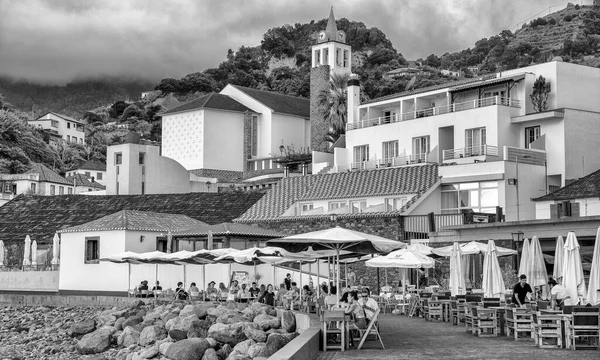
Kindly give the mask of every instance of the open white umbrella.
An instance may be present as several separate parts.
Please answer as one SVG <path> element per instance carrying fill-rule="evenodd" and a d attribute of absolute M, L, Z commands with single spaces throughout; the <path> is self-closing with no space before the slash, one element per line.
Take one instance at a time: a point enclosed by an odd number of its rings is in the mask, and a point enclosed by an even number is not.
<path fill-rule="evenodd" d="M 428 257 L 415 252 L 413 252 L 408 249 L 401 249 L 392 252 L 384 256 L 380 256 L 366 261 L 365 265 L 369 267 L 398 268 L 409 268 L 413 269 L 422 268 L 432 268 L 435 264 L 434 260 Z"/>
<path fill-rule="evenodd" d="M 37 242 L 34 240 L 31 245 L 31 263 L 33 266 L 37 266 Z"/>
<path fill-rule="evenodd" d="M 461 248 L 458 243 L 459 242 L 454 242 L 452 252 L 450 258 L 450 278 L 449 285 L 452 296 L 461 295 L 466 295 L 466 285 L 464 273 L 463 261 L 463 257 Z"/>
<path fill-rule="evenodd" d="M 546 269 L 545 262 L 543 254 L 539 240 L 537 236 L 533 236 L 530 244 L 529 251 L 529 263 L 527 276 L 528 282 L 532 287 L 539 287 L 547 285 L 548 277 Z"/>
<path fill-rule="evenodd" d="M 430 247 L 421 243 L 417 243 L 409 245 L 408 244 L 408 249 L 413 252 L 415 252 L 425 256 L 427 256 L 436 255 L 432 252 L 433 248 Z"/>
<path fill-rule="evenodd" d="M 28 234 L 25 239 L 24 246 L 24 253 L 23 264 L 24 266 L 28 266 L 31 265 L 30 257 L 31 255 L 31 240 Z"/>
<path fill-rule="evenodd" d="M 55 234 L 53 238 L 53 256 L 51 262 L 52 265 L 56 265 L 60 264 L 59 253 L 60 255 L 60 241 L 58 233 L 55 233 Z"/>
<path fill-rule="evenodd" d="M 485 254 L 488 250 L 487 244 L 474 241 L 469 242 L 461 244 L 461 250 L 463 255 Z M 438 248 L 431 248 L 431 252 L 436 255 L 444 257 L 450 257 L 454 245 L 447 246 Z M 508 248 L 496 247 L 496 252 L 498 257 L 504 256 L 508 256 L 517 254 L 517 251 Z"/>
<path fill-rule="evenodd" d="M 128 292 L 130 288 L 131 290 L 131 261 L 125 259 L 138 255 L 138 253 L 128 251 L 126 252 L 120 253 L 109 256 L 104 258 L 100 258 L 99 261 L 107 261 L 115 263 L 128 263 Z"/>
<path fill-rule="evenodd" d="M 2 240 L 0 240 L 0 267 L 4 266 L 4 252 L 5 252 L 4 248 L 4 244 Z"/>
<path fill-rule="evenodd" d="M 555 280 L 562 277 L 563 266 L 564 258 L 563 260 L 564 250 L 564 241 L 562 236 L 558 236 L 556 243 L 555 253 L 554 258 L 553 277 Z"/>
<path fill-rule="evenodd" d="M 589 285 L 587 297 L 587 301 L 593 306 L 600 304 L 600 226 L 597 231 L 596 239 L 594 247 L 594 251 L 592 261 L 589 280 Z"/>
<path fill-rule="evenodd" d="M 565 305 L 577 305 L 579 301 L 579 297 L 586 295 L 586 289 L 581 259 L 579 249 L 580 247 L 574 232 L 569 232 L 564 247 L 564 252 L 562 280 L 562 284 L 566 288 L 570 298 L 565 300 Z"/>
<path fill-rule="evenodd" d="M 484 293 L 484 297 L 495 298 L 503 298 L 505 293 L 505 285 L 502 276 L 502 272 L 497 257 L 495 244 L 493 240 L 488 240 L 488 250 L 485 254 L 483 272 L 482 289 Z"/>
<path fill-rule="evenodd" d="M 530 248 L 530 242 L 528 238 L 526 238 L 523 243 L 520 261 L 518 274 L 519 276 L 523 274 L 527 275 L 529 271 L 530 261 L 530 254 L 529 256 Z"/>

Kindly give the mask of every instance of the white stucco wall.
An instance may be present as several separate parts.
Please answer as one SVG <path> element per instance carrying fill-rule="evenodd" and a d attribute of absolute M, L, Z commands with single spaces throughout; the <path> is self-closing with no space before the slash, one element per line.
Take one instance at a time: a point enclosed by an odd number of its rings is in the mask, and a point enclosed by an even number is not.
<path fill-rule="evenodd" d="M 73 143 L 73 137 L 77 137 L 77 143 L 82 145 L 85 141 L 85 133 L 83 130 L 83 125 L 70 121 L 64 119 L 53 114 L 48 113 L 41 119 L 34 120 L 27 122 L 31 125 L 45 129 L 54 130 L 58 132 L 65 141 L 67 141 L 67 137 L 68 135 Z M 54 120 L 58 122 L 58 127 L 51 126 L 51 121 Z M 77 126 L 80 126 L 81 131 L 77 130 Z M 69 128 L 67 124 L 71 124 Z"/>
<path fill-rule="evenodd" d="M 309 134 L 306 134 L 305 127 L 305 118 L 276 113 L 272 114 L 272 122 L 271 145 L 270 154 L 274 156 L 279 156 L 280 152 L 278 147 L 282 144 L 285 146 L 291 146 L 296 150 L 300 150 L 300 148 L 310 146 L 310 139 Z"/>
<path fill-rule="evenodd" d="M 205 136 L 204 144 L 203 161 L 204 168 L 239 171 L 244 171 L 243 149 L 244 145 L 244 114 L 239 112 L 235 112 L 212 110 L 204 110 L 205 116 L 204 134 Z"/>
<path fill-rule="evenodd" d="M 600 157 L 597 152 L 600 147 L 600 113 L 567 109 L 566 108 L 564 122 L 564 146 L 563 150 L 565 169 L 563 179 L 572 179 L 580 178 L 600 169 Z M 600 79 L 595 87 L 600 88 Z M 597 100 L 595 104 L 600 102 Z M 564 180 L 562 184 L 564 186 Z"/>
<path fill-rule="evenodd" d="M 586 216 L 600 216 L 600 198 L 585 198 L 583 199 L 575 199 L 570 201 L 574 202 L 579 203 L 579 216 L 583 217 Z M 551 219 L 551 213 L 550 209 L 551 205 L 557 203 L 554 201 L 541 201 L 535 203 L 536 209 L 536 219 Z"/>
<path fill-rule="evenodd" d="M 204 133 L 205 113 L 204 109 L 190 111 L 162 116 L 162 155 L 179 162 L 186 170 L 204 168 L 204 144 L 205 138 Z"/>

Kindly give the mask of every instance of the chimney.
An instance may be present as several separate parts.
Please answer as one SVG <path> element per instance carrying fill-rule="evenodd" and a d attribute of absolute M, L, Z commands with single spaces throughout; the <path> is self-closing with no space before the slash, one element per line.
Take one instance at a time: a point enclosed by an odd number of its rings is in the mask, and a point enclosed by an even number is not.
<path fill-rule="evenodd" d="M 357 74 L 351 74 L 347 83 L 347 100 L 348 110 L 347 123 L 350 124 L 357 122 L 359 120 L 358 113 L 358 105 L 360 105 L 360 85 L 359 78 Z"/>

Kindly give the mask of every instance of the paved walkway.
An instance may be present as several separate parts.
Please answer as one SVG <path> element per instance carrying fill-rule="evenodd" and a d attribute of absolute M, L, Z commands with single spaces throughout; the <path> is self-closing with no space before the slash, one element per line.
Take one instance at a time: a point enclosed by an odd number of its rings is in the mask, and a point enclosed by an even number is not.
<path fill-rule="evenodd" d="M 557 360 L 572 359 L 583 360 L 600 359 L 600 352 L 591 350 L 541 349 L 537 348 L 532 341 L 516 341 L 512 338 L 504 336 L 493 338 L 479 338 L 465 331 L 465 326 L 454 326 L 447 322 L 428 322 L 421 318 L 409 318 L 405 316 L 381 314 L 380 329 L 386 349 L 382 350 L 378 341 L 369 339 L 361 350 L 349 350 L 342 352 L 336 351 L 320 352 L 315 360 L 367 359 L 378 360 L 405 359 L 516 359 L 530 360 L 537 359 Z"/>

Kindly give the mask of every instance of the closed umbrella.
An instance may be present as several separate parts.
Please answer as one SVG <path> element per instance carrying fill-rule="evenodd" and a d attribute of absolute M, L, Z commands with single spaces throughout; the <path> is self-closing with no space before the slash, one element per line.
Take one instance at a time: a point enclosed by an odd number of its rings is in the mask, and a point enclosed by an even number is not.
<path fill-rule="evenodd" d="M 587 293 L 583 273 L 583 269 L 579 249 L 580 247 L 574 232 L 569 232 L 564 246 L 562 282 L 563 286 L 565 287 L 570 298 L 565 300 L 564 305 L 577 305 L 579 301 L 579 297 Z"/>
<path fill-rule="evenodd" d="M 543 254 L 539 240 L 537 236 L 533 236 L 530 244 L 529 251 L 530 262 L 528 268 L 529 273 L 526 273 L 529 285 L 533 287 L 539 287 L 547 285 L 548 277 L 546 269 L 545 262 Z"/>
<path fill-rule="evenodd" d="M 56 265 L 60 264 L 59 256 L 60 250 L 60 240 L 58 234 L 59 233 L 55 233 L 53 240 L 53 256 L 51 262 L 52 265 Z"/>
<path fill-rule="evenodd" d="M 32 260 L 31 263 L 34 266 L 38 265 L 37 264 L 37 242 L 34 240 L 31 245 L 31 258 Z"/>
<path fill-rule="evenodd" d="M 31 253 L 31 240 L 28 234 L 25 239 L 24 248 L 24 255 L 23 264 L 24 266 L 28 266 L 31 265 L 30 257 Z"/>
<path fill-rule="evenodd" d="M 488 250 L 485 254 L 484 263 L 483 274 L 482 289 L 484 293 L 484 297 L 495 298 L 503 298 L 505 293 L 505 285 L 502 276 L 502 272 L 497 257 L 495 244 L 493 240 L 488 240 Z"/>
<path fill-rule="evenodd" d="M 523 274 L 527 275 L 529 271 L 530 257 L 529 253 L 530 251 L 530 243 L 529 239 L 526 238 L 523 243 L 520 262 L 519 267 L 519 275 Z"/>
<path fill-rule="evenodd" d="M 553 277 L 554 279 L 558 279 L 562 277 L 563 265 L 564 245 L 564 241 L 562 236 L 558 236 L 556 244 L 554 260 Z"/>
<path fill-rule="evenodd" d="M 452 296 L 461 295 L 466 295 L 466 286 L 464 272 L 463 261 L 463 257 L 461 248 L 458 243 L 459 242 L 454 242 L 453 246 L 453 250 L 450 257 L 450 280 L 449 284 L 451 293 Z"/>
<path fill-rule="evenodd" d="M 2 240 L 0 240 L 0 267 L 4 266 L 4 244 Z"/>
<path fill-rule="evenodd" d="M 593 306 L 600 304 L 600 226 L 597 232 L 592 261 L 592 264 L 590 272 L 588 293 L 587 296 L 587 301 Z"/>

